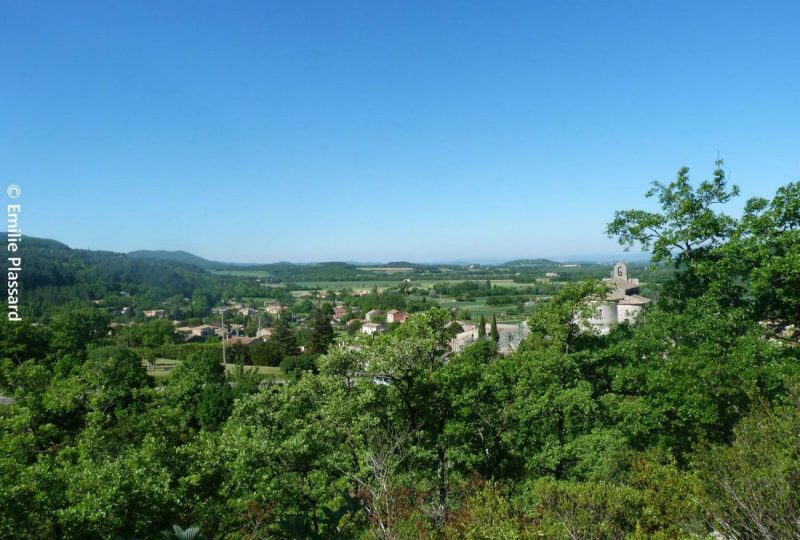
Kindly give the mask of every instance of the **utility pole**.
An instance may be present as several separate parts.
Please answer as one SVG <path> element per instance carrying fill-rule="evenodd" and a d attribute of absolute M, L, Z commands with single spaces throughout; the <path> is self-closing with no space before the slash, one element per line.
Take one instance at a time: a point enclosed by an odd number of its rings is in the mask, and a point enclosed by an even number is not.
<path fill-rule="evenodd" d="M 224 302 L 221 311 L 222 333 L 222 346 L 223 364 L 223 368 L 226 364 L 226 353 L 225 344 L 226 330 L 224 320 L 224 313 L 225 309 Z"/>

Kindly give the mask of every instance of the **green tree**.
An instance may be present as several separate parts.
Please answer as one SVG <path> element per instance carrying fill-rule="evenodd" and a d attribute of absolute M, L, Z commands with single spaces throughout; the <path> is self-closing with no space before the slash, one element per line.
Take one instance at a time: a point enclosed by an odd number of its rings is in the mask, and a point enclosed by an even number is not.
<path fill-rule="evenodd" d="M 208 313 L 212 302 L 207 292 L 200 290 L 195 290 L 192 296 L 192 301 L 191 305 L 192 309 L 192 315 L 195 317 L 202 317 Z"/>
<path fill-rule="evenodd" d="M 76 309 L 62 312 L 54 317 L 51 325 L 52 335 L 50 344 L 52 349 L 58 354 L 75 354 L 83 357 L 86 346 L 90 343 L 108 335 L 109 320 L 108 315 L 95 309 Z"/>
<path fill-rule="evenodd" d="M 63 473 L 66 485 L 64 507 L 57 512 L 62 538 L 113 537 L 121 535 L 149 536 L 154 532 L 166 528 L 174 518 L 173 513 L 179 502 L 178 494 L 172 483 L 173 478 L 169 456 L 175 450 L 166 445 L 164 441 L 152 436 L 144 439 L 140 444 L 127 446 L 120 453 L 103 460 L 82 459 L 73 467 L 67 467 Z"/>
<path fill-rule="evenodd" d="M 326 314 L 324 310 L 320 308 L 315 308 L 312 313 L 311 330 L 311 334 L 308 343 L 308 352 L 316 354 L 325 354 L 331 344 L 334 340 L 334 330 L 331 324 L 330 316 Z"/>
<path fill-rule="evenodd" d="M 713 528 L 722 536 L 734 538 L 792 538 L 797 536 L 797 524 L 800 519 L 800 501 L 797 496 L 800 489 L 800 456 L 797 451 L 797 441 L 800 434 L 800 394 L 795 387 L 785 403 L 774 407 L 762 403 L 736 427 L 734 442 L 730 446 L 720 445 L 711 448 L 701 454 L 700 471 L 709 495 L 705 500 L 705 511 Z"/>
<path fill-rule="evenodd" d="M 529 318 L 528 323 L 530 333 L 523 345 L 523 349 L 554 348 L 568 354 L 592 341 L 592 334 L 582 330 L 582 321 L 589 317 L 595 309 L 596 303 L 604 299 L 609 287 L 597 281 L 588 280 L 565 285 L 551 300 L 546 303 Z"/>
<path fill-rule="evenodd" d="M 296 337 L 289 324 L 288 315 L 285 311 L 277 319 L 273 328 L 273 333 L 271 338 L 278 346 L 282 357 L 296 354 L 298 347 Z"/>
<path fill-rule="evenodd" d="M 657 307 L 647 314 L 646 319 L 607 350 L 608 358 L 615 364 L 609 382 L 613 391 L 605 400 L 612 418 L 617 418 L 620 429 L 635 448 L 661 447 L 684 463 L 697 446 L 728 440 L 735 425 L 748 410 L 753 399 L 759 396 L 773 400 L 785 392 L 784 383 L 799 372 L 790 351 L 779 343 L 769 339 L 763 326 L 748 319 L 743 309 L 720 310 L 702 299 L 689 301 L 686 309 L 677 313 Z"/>
<path fill-rule="evenodd" d="M 270 366 L 275 367 L 279 365 L 283 357 L 283 350 L 276 340 L 270 339 L 270 340 L 252 345 L 249 350 L 249 356 L 253 364 L 259 366 Z"/>
<path fill-rule="evenodd" d="M 486 321 L 484 315 L 482 314 L 479 321 L 478 326 L 478 339 L 483 339 L 486 335 Z"/>
<path fill-rule="evenodd" d="M 652 250 L 653 262 L 672 261 L 678 264 L 692 265 L 706 257 L 709 251 L 721 245 L 735 228 L 736 220 L 714 210 L 714 206 L 726 203 L 739 194 L 738 186 L 728 188 L 721 159 L 711 180 L 702 182 L 696 189 L 690 184 L 689 169 L 685 167 L 679 170 L 675 181 L 667 185 L 656 181 L 645 195 L 649 198 L 656 196 L 662 209 L 662 213 L 639 210 L 616 211 L 614 220 L 606 227 L 609 236 L 618 238 L 621 244 L 627 247 L 639 245 L 646 250 Z"/>
<path fill-rule="evenodd" d="M 493 314 L 491 324 L 490 330 L 491 336 L 493 340 L 495 343 L 499 342 L 500 337 L 499 332 L 497 326 L 496 314 Z"/>
<path fill-rule="evenodd" d="M 302 354 L 304 355 L 290 356 L 285 356 L 280 363 L 281 370 L 285 373 L 297 379 L 305 372 L 317 372 L 316 361 L 316 356 L 311 354 Z"/>
<path fill-rule="evenodd" d="M 46 331 L 25 321 L 10 322 L 3 317 L 0 321 L 0 359 L 8 359 L 16 365 L 29 360 L 44 359 L 48 350 L 48 337 Z"/>
<path fill-rule="evenodd" d="M 250 348 L 242 343 L 232 343 L 227 349 L 227 355 L 226 362 L 230 364 L 251 364 Z"/>
<path fill-rule="evenodd" d="M 773 199 L 754 198 L 747 201 L 743 217 L 737 220 L 715 209 L 740 193 L 736 186 L 729 188 L 719 161 L 713 179 L 702 183 L 696 188 L 690 185 L 687 168 L 680 169 L 677 180 L 668 185 L 658 183 L 646 194 L 650 197 L 657 196 L 662 212 L 634 210 L 618 211 L 606 231 L 627 248 L 637 246 L 651 251 L 653 262 L 670 261 L 677 270 L 674 279 L 664 287 L 660 302 L 682 309 L 688 299 L 702 297 L 722 307 L 745 307 L 754 318 L 771 327 L 779 339 L 800 339 L 800 335 L 787 330 L 800 323 L 800 241 L 800 183 L 792 183 L 780 188 Z"/>
<path fill-rule="evenodd" d="M 152 387 L 153 380 L 148 375 L 140 357 L 128 348 L 117 346 L 104 346 L 89 350 L 88 358 L 81 368 L 81 377 L 91 393 L 89 402 L 94 410 L 106 413 L 112 409 L 127 406 L 135 399 L 137 389 Z"/>
<path fill-rule="evenodd" d="M 190 425 L 216 428 L 231 410 L 232 398 L 229 384 L 225 376 L 224 369 L 217 356 L 211 351 L 203 351 L 190 354 L 176 367 L 167 380 L 167 398 L 183 412 L 185 421 Z"/>
<path fill-rule="evenodd" d="M 347 333 L 349 336 L 353 336 L 358 333 L 362 325 L 361 321 L 356 320 L 348 322 L 347 327 Z"/>
<path fill-rule="evenodd" d="M 233 402 L 233 391 L 230 384 L 227 381 L 221 384 L 207 384 L 201 388 L 196 410 L 196 418 L 199 425 L 203 428 L 209 430 L 215 430 L 222 426 L 229 415 L 231 411 Z"/>
<path fill-rule="evenodd" d="M 448 329 L 448 333 L 451 338 L 456 336 L 459 333 L 464 332 L 464 328 L 456 321 L 452 321 L 447 327 Z"/>
<path fill-rule="evenodd" d="M 519 459 L 510 453 L 510 447 L 507 443 L 514 420 L 507 405 L 511 402 L 510 388 L 513 384 L 509 371 L 510 363 L 498 358 L 494 342 L 490 340 L 481 340 L 450 359 L 436 378 L 442 394 L 448 401 L 449 413 L 444 430 L 450 449 L 451 473 L 462 480 L 473 477 L 476 472 L 483 478 L 500 480 L 506 478 L 519 477 L 523 471 Z"/>
<path fill-rule="evenodd" d="M 120 331 L 119 340 L 130 347 L 143 347 L 156 348 L 162 345 L 175 343 L 177 339 L 177 335 L 174 325 L 169 321 L 165 319 L 153 319 L 141 324 L 125 327 Z"/>
<path fill-rule="evenodd" d="M 750 284 L 742 298 L 750 303 L 755 318 L 768 324 L 779 338 L 800 341 L 800 332 L 790 330 L 800 327 L 800 181 L 779 188 L 772 201 L 755 197 L 747 202 L 744 215 L 732 237 L 721 250 L 723 264 L 710 266 L 719 274 L 715 282 L 735 281 Z"/>
<path fill-rule="evenodd" d="M 439 379 L 441 370 L 446 363 L 445 355 L 449 338 L 447 325 L 450 321 L 449 311 L 439 308 L 414 317 L 395 331 L 376 340 L 367 353 L 367 373 L 379 380 L 387 381 L 385 398 L 389 403 L 396 420 L 392 429 L 401 433 L 408 433 L 411 440 L 418 442 L 419 451 L 426 447 L 428 451 L 415 456 L 418 466 L 432 470 L 435 478 L 434 502 L 438 524 L 447 518 L 447 504 L 450 491 L 449 466 L 451 459 L 450 443 L 443 433 L 452 409 L 447 393 Z"/>

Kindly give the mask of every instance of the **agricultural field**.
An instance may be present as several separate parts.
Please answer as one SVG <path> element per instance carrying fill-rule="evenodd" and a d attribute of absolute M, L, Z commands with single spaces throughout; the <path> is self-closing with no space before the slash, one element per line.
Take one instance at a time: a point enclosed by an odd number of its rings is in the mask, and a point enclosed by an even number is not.
<path fill-rule="evenodd" d="M 366 289 L 370 290 L 376 287 L 383 288 L 397 287 L 402 281 L 402 279 L 395 279 L 387 278 L 385 279 L 370 280 L 336 281 L 310 281 L 297 283 L 297 284 L 309 289 L 322 290 L 338 290 L 346 288 L 351 289 Z"/>
<path fill-rule="evenodd" d="M 533 312 L 533 308 L 526 307 L 523 313 L 518 313 L 515 306 L 511 305 L 495 306 L 487 306 L 485 297 L 479 297 L 469 301 L 459 301 L 452 299 L 441 299 L 437 302 L 445 309 L 452 309 L 465 310 L 469 312 L 473 321 L 479 320 L 481 314 L 489 320 L 494 314 L 497 318 L 498 322 L 520 322 L 528 318 Z"/>
<path fill-rule="evenodd" d="M 420 267 L 409 264 L 400 264 L 391 267 L 377 266 L 356 266 L 343 263 L 329 263 L 308 266 L 280 267 L 272 274 L 269 269 L 234 269 L 218 273 L 232 273 L 236 275 L 283 280 L 281 284 L 271 284 L 275 294 L 265 287 L 263 296 L 247 297 L 247 301 L 257 306 L 266 301 L 286 302 L 288 291 L 280 289 L 281 285 L 290 284 L 291 294 L 295 302 L 317 298 L 317 292 L 349 290 L 354 291 L 372 291 L 376 289 L 380 293 L 394 294 L 406 280 L 413 289 L 432 291 L 430 296 L 415 294 L 405 297 L 408 302 L 432 302 L 444 308 L 459 310 L 462 317 L 468 312 L 472 319 L 496 316 L 499 322 L 518 322 L 526 319 L 537 309 L 535 305 L 520 305 L 520 301 L 532 300 L 543 303 L 562 286 L 567 283 L 589 278 L 597 279 L 609 276 L 610 264 L 588 263 L 565 266 L 552 261 L 534 260 L 521 260 L 498 266 L 486 266 L 475 268 L 463 266 Z M 631 265 L 631 272 L 641 279 L 643 292 L 652 294 L 665 276 L 661 270 L 656 271 L 643 262 Z M 471 283 L 483 286 L 486 282 L 506 290 L 502 293 L 497 291 L 491 296 L 469 287 L 453 290 L 459 283 Z M 406 309 L 402 302 L 381 304 L 376 299 L 376 307 L 386 310 L 393 308 Z M 551 272 L 558 275 L 546 277 Z"/>
<path fill-rule="evenodd" d="M 263 270 L 247 269 L 241 270 L 213 270 L 212 273 L 220 275 L 241 277 L 245 277 L 260 278 L 268 277 L 272 274 L 268 271 Z"/>
<path fill-rule="evenodd" d="M 359 270 L 388 274 L 403 273 L 413 273 L 415 268 L 407 267 L 391 267 L 387 268 L 381 267 L 360 267 Z"/>
<path fill-rule="evenodd" d="M 160 382 L 167 378 L 169 375 L 181 362 L 180 360 L 169 359 L 165 358 L 158 358 L 153 366 L 144 360 L 142 363 L 147 370 L 148 374 Z M 262 366 L 244 366 L 248 369 L 254 369 L 263 376 L 265 380 L 278 381 L 286 380 L 285 374 L 278 367 Z M 225 364 L 225 370 L 228 374 L 236 368 L 235 364 Z"/>

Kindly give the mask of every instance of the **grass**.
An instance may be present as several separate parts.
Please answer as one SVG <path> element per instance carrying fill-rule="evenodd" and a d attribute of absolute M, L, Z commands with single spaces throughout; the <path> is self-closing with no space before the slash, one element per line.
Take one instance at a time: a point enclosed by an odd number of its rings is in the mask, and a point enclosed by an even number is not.
<path fill-rule="evenodd" d="M 370 290 L 375 287 L 385 288 L 398 286 L 403 278 L 392 278 L 391 274 L 410 270 L 402 268 L 371 268 L 370 270 L 377 276 L 383 274 L 386 279 L 334 281 L 327 280 L 317 281 L 294 281 L 299 285 L 312 289 L 325 290 L 331 289 L 336 290 L 344 288 L 359 289 L 366 289 Z M 460 275 L 459 276 L 447 277 L 443 276 L 439 278 L 427 276 L 423 278 L 411 278 L 413 286 L 431 287 L 437 283 L 454 283 L 475 280 L 471 277 Z M 254 277 L 269 277 L 269 272 L 261 270 L 218 270 L 213 273 L 224 275 Z M 491 279 L 492 284 L 514 287 L 522 287 L 528 284 L 516 283 L 509 279 Z M 442 274 L 446 273 L 450 269 L 442 269 Z M 486 278 L 479 278 L 480 282 Z"/>
<path fill-rule="evenodd" d="M 448 309 L 455 308 L 469 311 L 473 320 L 477 320 L 482 315 L 488 319 L 491 319 L 492 315 L 496 315 L 498 322 L 520 322 L 526 319 L 532 314 L 533 310 L 527 307 L 523 314 L 512 312 L 515 306 L 488 306 L 485 302 L 485 298 L 477 298 L 470 301 L 458 301 L 451 299 L 440 299 L 438 302 L 441 307 Z"/>
<path fill-rule="evenodd" d="M 158 381 L 162 381 L 182 362 L 178 360 L 158 358 L 153 368 L 144 360 L 142 364 L 146 367 L 148 374 L 152 376 Z M 265 380 L 279 381 L 286 379 L 285 374 L 281 371 L 279 367 L 263 366 L 245 366 L 246 369 L 254 369 L 263 376 Z M 230 373 L 236 366 L 233 364 L 226 364 L 225 369 L 226 373 Z"/>
<path fill-rule="evenodd" d="M 357 281 L 318 281 L 298 282 L 298 284 L 310 289 L 323 290 L 338 290 L 343 288 L 371 290 L 376 287 L 381 288 L 396 287 L 400 285 L 403 279 L 383 279 L 381 280 Z M 411 279 L 411 285 L 415 287 L 432 288 L 435 284 L 450 283 L 457 283 L 467 281 L 485 281 L 485 279 L 474 279 L 457 277 L 455 278 L 443 278 L 439 279 L 426 278 L 424 279 Z M 530 285 L 531 284 L 517 283 L 510 279 L 492 279 L 491 284 L 518 288 Z"/>
<path fill-rule="evenodd" d="M 359 289 L 365 289 L 370 290 L 375 287 L 384 288 L 400 285 L 401 279 L 378 279 L 380 280 L 344 281 L 311 281 L 297 282 L 297 284 L 311 289 L 326 290 L 336 290 L 344 288 Z"/>
<path fill-rule="evenodd" d="M 212 273 L 223 275 L 233 276 L 256 277 L 268 277 L 271 275 L 270 272 L 261 270 L 213 270 Z"/>
<path fill-rule="evenodd" d="M 404 273 L 409 274 L 415 272 L 414 268 L 406 267 L 394 267 L 390 268 L 374 267 L 366 267 L 357 269 L 364 271 L 368 271 L 387 274 Z"/>

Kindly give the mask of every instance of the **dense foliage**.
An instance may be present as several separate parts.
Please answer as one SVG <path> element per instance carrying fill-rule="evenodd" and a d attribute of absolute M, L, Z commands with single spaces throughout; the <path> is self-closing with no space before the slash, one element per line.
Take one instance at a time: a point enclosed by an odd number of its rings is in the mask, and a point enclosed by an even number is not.
<path fill-rule="evenodd" d="M 800 184 L 788 184 L 771 200 L 753 199 L 738 220 L 718 212 L 717 205 L 735 195 L 721 172 L 695 189 L 682 169 L 675 183 L 654 186 L 662 212 L 623 211 L 609 224 L 609 233 L 627 243 L 652 248 L 655 258 L 675 269 L 656 302 L 633 324 L 622 324 L 606 336 L 586 331 L 580 320 L 607 291 L 597 280 L 567 284 L 529 319 L 530 334 L 517 352 L 503 358 L 496 353 L 496 320 L 476 343 L 459 354 L 449 354 L 451 313 L 437 307 L 415 315 L 395 330 L 351 348 L 331 345 L 329 312 L 318 306 L 311 315 L 316 332 L 307 356 L 297 354 L 298 345 L 285 317 L 277 319 L 273 337 L 259 353 L 266 359 L 282 358 L 292 376 L 286 384 L 260 384 L 257 375 L 241 367 L 226 374 L 213 347 L 197 348 L 157 387 L 134 351 L 107 336 L 108 319 L 92 311 L 66 311 L 45 325 L 0 323 L 0 389 L 15 402 L 0 409 L 0 538 L 157 538 L 165 531 L 176 537 L 194 525 L 207 538 L 630 538 L 709 538 L 715 531 L 727 538 L 798 538 L 800 435 L 797 323 L 800 315 Z M 170 335 L 162 325 L 153 324 L 126 337 L 132 343 L 169 347 Z M 474 294 L 493 286 L 478 282 Z"/>
<path fill-rule="evenodd" d="M 46 321 L 55 308 L 75 306 L 94 302 L 113 312 L 118 312 L 127 307 L 139 312 L 144 309 L 165 308 L 174 318 L 197 317 L 205 315 L 224 298 L 261 295 L 263 290 L 255 280 L 213 274 L 190 264 L 147 258 L 133 257 L 118 253 L 72 249 L 56 241 L 26 237 L 23 246 L 25 269 L 20 274 L 20 286 L 24 293 L 23 316 L 28 319 L 41 319 Z"/>

